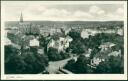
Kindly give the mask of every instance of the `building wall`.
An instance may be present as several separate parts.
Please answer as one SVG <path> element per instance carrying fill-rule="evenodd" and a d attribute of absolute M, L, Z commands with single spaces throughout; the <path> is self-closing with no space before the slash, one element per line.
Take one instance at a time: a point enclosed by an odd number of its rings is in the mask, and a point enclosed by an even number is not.
<path fill-rule="evenodd" d="M 69 47 L 69 43 L 71 42 L 71 38 L 70 40 L 67 38 L 60 37 L 59 40 L 53 40 L 53 39 L 49 42 L 48 47 L 48 48 L 51 47 L 58 49 L 59 53 L 61 51 L 63 51 L 67 48 Z"/>

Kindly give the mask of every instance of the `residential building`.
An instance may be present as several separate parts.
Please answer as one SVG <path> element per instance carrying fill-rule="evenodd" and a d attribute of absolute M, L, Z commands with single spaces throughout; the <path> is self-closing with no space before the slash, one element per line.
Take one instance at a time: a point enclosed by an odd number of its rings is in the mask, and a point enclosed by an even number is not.
<path fill-rule="evenodd" d="M 47 49 L 49 49 L 51 47 L 58 49 L 58 52 L 63 51 L 67 48 L 69 47 L 69 43 L 73 40 L 71 37 L 67 36 L 65 37 L 59 37 L 57 40 L 51 39 L 49 43 L 48 44 Z"/>
<path fill-rule="evenodd" d="M 94 57 L 91 61 L 91 65 L 95 66 L 99 65 L 100 61 L 101 62 L 106 60 L 102 58 L 98 58 Z"/>
<path fill-rule="evenodd" d="M 115 46 L 115 44 L 110 42 L 107 42 L 102 44 L 98 47 L 101 48 L 101 51 L 105 51 L 114 46 Z"/>
<path fill-rule="evenodd" d="M 35 38 L 31 40 L 30 39 L 29 46 L 31 47 L 35 46 L 39 47 L 39 41 Z"/>
<path fill-rule="evenodd" d="M 108 54 L 108 56 L 121 56 L 121 50 L 117 50 L 119 51 L 115 51 Z"/>

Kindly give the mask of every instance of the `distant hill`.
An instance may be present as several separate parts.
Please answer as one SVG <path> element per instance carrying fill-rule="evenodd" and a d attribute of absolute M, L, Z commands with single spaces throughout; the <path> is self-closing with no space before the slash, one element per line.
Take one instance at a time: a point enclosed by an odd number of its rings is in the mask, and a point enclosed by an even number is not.
<path fill-rule="evenodd" d="M 39 25 L 42 27 L 46 27 L 44 26 L 51 27 L 59 27 L 63 26 L 72 27 L 77 27 L 78 26 L 86 28 L 95 28 L 100 27 L 98 28 L 103 27 L 110 28 L 114 28 L 118 26 L 119 27 L 123 27 L 123 21 L 25 21 L 25 22 Z M 17 26 L 18 25 L 18 21 L 6 21 L 5 24 L 6 27 L 10 27 Z"/>

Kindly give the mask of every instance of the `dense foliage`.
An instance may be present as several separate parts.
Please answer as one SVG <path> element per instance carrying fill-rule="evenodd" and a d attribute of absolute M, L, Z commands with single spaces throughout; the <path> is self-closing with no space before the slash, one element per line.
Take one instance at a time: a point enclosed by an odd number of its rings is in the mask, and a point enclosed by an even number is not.
<path fill-rule="evenodd" d="M 74 59 L 69 60 L 67 64 L 66 64 L 64 68 L 69 70 L 70 71 L 74 73 L 80 74 L 83 73 L 81 74 L 90 73 L 124 73 L 123 66 L 124 68 L 123 64 L 124 66 L 123 59 L 120 58 L 122 57 L 117 56 L 119 57 L 110 56 L 110 58 L 106 61 L 104 61 L 100 62 L 100 63 L 97 67 L 93 68 L 90 66 L 89 67 L 90 61 L 90 60 L 82 55 L 80 57 L 79 56 L 77 60 L 76 63 Z"/>
<path fill-rule="evenodd" d="M 50 47 L 47 53 L 48 57 L 50 61 L 56 61 L 64 59 L 69 57 L 69 54 L 64 52 L 57 52 L 59 51 L 55 48 Z"/>
<path fill-rule="evenodd" d="M 113 51 L 117 51 L 117 50 L 121 49 L 122 55 L 124 51 L 123 44 L 124 44 L 123 40 L 123 36 L 117 35 L 119 34 L 115 34 L 111 33 L 113 34 L 107 33 L 99 33 L 94 36 L 89 36 L 89 38 L 85 38 L 84 41 L 85 46 L 92 49 L 92 50 L 91 54 L 90 59 L 94 58 L 92 57 L 99 52 L 100 52 L 101 49 L 99 47 L 102 43 L 109 42 L 116 44 L 113 48 L 112 46 L 113 50 Z"/>
<path fill-rule="evenodd" d="M 79 40 L 74 40 L 76 41 L 72 41 L 70 44 L 69 50 L 70 48 L 72 51 L 72 53 L 79 54 L 81 54 L 85 52 L 86 50 L 87 52 L 87 49 L 85 45 Z"/>
<path fill-rule="evenodd" d="M 76 40 L 81 38 L 81 36 L 80 32 L 77 31 L 73 29 L 67 34 L 72 38 L 74 39 L 72 40 Z"/>
<path fill-rule="evenodd" d="M 119 57 L 110 56 L 110 58 L 106 61 L 101 62 L 96 68 L 95 71 L 95 73 L 123 73 L 123 67 L 124 63 L 123 65 L 123 59 L 120 58 L 122 57 L 117 56 Z"/>
<path fill-rule="evenodd" d="M 82 39 L 81 37 L 76 38 L 75 37 L 80 36 L 72 33 L 72 35 L 77 35 L 73 37 L 75 38 L 74 39 L 76 39 L 72 41 L 70 47 L 68 48 L 72 49 L 72 53 L 80 54 L 84 54 L 88 48 L 92 49 L 90 56 L 90 58 L 88 58 L 83 55 L 77 58 L 77 59 L 76 63 L 74 59 L 73 59 L 69 61 L 68 62 L 65 66 L 64 68 L 65 68 L 75 73 L 123 73 L 123 66 L 124 68 L 123 63 L 123 55 L 124 51 L 123 44 L 124 44 L 123 40 L 123 36 L 117 35 L 119 34 L 107 33 L 100 33 L 96 34 L 93 36 L 90 35 L 89 38 Z M 98 66 L 94 67 L 90 65 L 90 61 L 98 54 L 104 56 L 106 60 L 101 62 L 100 63 Z M 107 51 L 101 52 L 101 48 L 99 48 L 100 45 L 106 42 L 110 42 L 115 44 L 116 45 L 112 47 L 112 48 Z M 113 51 L 118 51 L 121 50 L 121 56 L 106 56 Z"/>
<path fill-rule="evenodd" d="M 73 38 L 73 41 L 71 42 L 69 47 L 68 50 L 71 50 L 72 53 L 79 54 L 85 53 L 87 50 L 87 48 L 84 44 L 83 39 L 80 34 L 80 32 L 75 30 L 71 30 L 69 33 L 69 36 Z"/>
<path fill-rule="evenodd" d="M 14 50 L 18 50 L 18 49 L 12 46 L 5 46 L 5 73 L 8 74 L 8 73 L 15 74 L 34 74 L 44 71 L 46 66 L 48 66 L 48 58 L 43 54 L 39 54 L 36 52 L 29 51 L 25 52 L 23 53 L 25 54 L 20 54 L 22 53 L 18 52 Z"/>
<path fill-rule="evenodd" d="M 78 74 L 85 73 L 91 73 L 93 71 L 90 67 L 90 66 L 87 65 L 91 62 L 90 61 L 88 57 L 87 59 L 84 55 L 80 55 L 77 59 L 77 61 L 76 61 L 73 59 L 69 60 L 67 64 L 66 64 L 64 68 L 69 70 L 73 72 Z"/>

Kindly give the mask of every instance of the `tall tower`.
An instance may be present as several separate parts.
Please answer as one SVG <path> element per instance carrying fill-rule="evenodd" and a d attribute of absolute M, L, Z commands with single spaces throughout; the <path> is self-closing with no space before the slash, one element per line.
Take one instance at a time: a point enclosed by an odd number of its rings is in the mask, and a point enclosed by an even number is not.
<path fill-rule="evenodd" d="M 20 23 L 23 23 L 23 16 L 21 11 L 20 19 Z"/>

